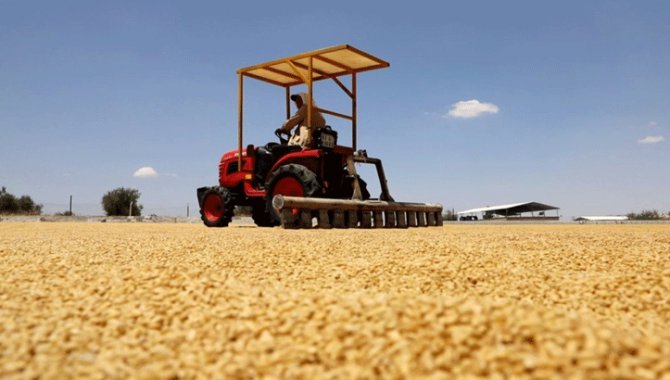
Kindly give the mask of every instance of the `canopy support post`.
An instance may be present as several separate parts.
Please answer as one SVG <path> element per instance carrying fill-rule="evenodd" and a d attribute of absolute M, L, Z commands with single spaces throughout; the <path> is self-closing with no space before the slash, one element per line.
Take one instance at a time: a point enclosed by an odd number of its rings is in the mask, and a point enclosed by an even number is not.
<path fill-rule="evenodd" d="M 312 118 L 313 96 L 313 88 L 312 84 L 313 80 L 313 58 L 311 57 L 309 58 L 308 73 L 308 104 L 307 123 L 307 127 L 311 129 L 312 127 Z"/>
<path fill-rule="evenodd" d="M 285 91 L 286 97 L 285 101 L 286 109 L 286 119 L 288 119 L 291 117 L 290 110 L 290 97 L 291 95 L 290 86 L 286 86 L 288 87 L 285 87 Z"/>
<path fill-rule="evenodd" d="M 352 97 L 351 95 L 352 101 L 352 146 L 355 153 L 357 146 L 357 95 L 356 76 L 355 72 L 350 75 L 352 75 Z"/>
<path fill-rule="evenodd" d="M 243 134 L 243 74 L 239 74 L 238 77 L 238 171 L 242 171 L 242 156 Z"/>

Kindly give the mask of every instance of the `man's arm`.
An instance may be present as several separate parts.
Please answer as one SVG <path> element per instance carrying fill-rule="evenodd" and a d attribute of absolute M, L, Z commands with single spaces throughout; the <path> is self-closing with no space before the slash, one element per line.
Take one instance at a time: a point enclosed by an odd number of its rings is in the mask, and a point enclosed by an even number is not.
<path fill-rule="evenodd" d="M 306 113 L 307 107 L 303 106 L 290 118 L 285 122 L 281 128 L 284 132 L 290 133 L 291 129 L 302 122 L 306 117 Z"/>

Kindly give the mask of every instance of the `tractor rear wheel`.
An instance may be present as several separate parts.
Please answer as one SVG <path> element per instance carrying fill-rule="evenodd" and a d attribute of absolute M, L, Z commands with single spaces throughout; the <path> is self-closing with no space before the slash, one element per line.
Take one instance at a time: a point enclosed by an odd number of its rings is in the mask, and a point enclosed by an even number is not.
<path fill-rule="evenodd" d="M 316 174 L 303 165 L 295 164 L 289 164 L 280 167 L 273 172 L 266 186 L 266 194 L 265 199 L 267 209 L 276 223 L 280 223 L 280 217 L 276 210 L 272 207 L 272 200 L 275 195 L 279 195 L 301 197 L 312 197 L 319 194 L 321 190 L 321 186 L 318 181 Z"/>
<path fill-rule="evenodd" d="M 226 188 L 220 187 L 212 187 L 203 194 L 200 212 L 202 220 L 207 227 L 227 227 L 231 220 L 234 212 L 234 205 L 232 202 L 232 195 Z"/>

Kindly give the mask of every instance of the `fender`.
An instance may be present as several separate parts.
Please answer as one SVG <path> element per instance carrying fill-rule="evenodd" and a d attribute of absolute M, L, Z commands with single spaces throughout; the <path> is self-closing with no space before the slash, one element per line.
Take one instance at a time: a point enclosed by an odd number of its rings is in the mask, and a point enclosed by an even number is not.
<path fill-rule="evenodd" d="M 317 173 L 320 171 L 319 165 L 319 161 L 324 153 L 318 149 L 311 149 L 298 152 L 290 153 L 284 156 L 276 162 L 268 173 L 270 175 L 281 166 L 288 164 L 293 163 L 299 164 L 307 167 L 314 172 Z M 310 165 L 311 161 L 313 163 Z"/>

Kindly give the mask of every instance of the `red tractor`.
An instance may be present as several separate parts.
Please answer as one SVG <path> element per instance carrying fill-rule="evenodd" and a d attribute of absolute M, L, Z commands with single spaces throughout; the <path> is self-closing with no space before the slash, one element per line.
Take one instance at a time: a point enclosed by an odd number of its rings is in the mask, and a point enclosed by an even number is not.
<path fill-rule="evenodd" d="M 238 70 L 239 82 L 239 116 L 237 149 L 225 153 L 219 162 L 219 186 L 198 188 L 197 193 L 202 220 L 207 227 L 225 227 L 230 223 L 236 206 L 251 206 L 253 220 L 257 226 L 266 227 L 281 225 L 286 228 L 337 227 L 403 227 L 442 225 L 441 205 L 394 202 L 389 192 L 381 161 L 367 156 L 365 151 L 356 151 L 356 73 L 388 67 L 387 62 L 347 45 L 342 45 L 298 55 Z M 319 112 L 352 120 L 352 147 L 337 145 L 338 134 L 328 126 L 312 130 L 312 145 L 307 148 L 288 144 L 288 137 L 276 132 L 280 142 L 269 143 L 260 147 L 250 145 L 242 149 L 243 77 L 258 79 L 285 88 L 287 118 L 290 114 L 289 100 L 292 86 L 306 84 L 308 92 L 308 126 L 312 108 L 312 86 L 315 81 L 331 79 L 352 99 L 352 116 L 318 108 Z M 355 163 L 368 163 L 376 166 L 381 188 L 380 198 L 372 200 L 364 182 L 356 173 Z M 352 75 L 351 89 L 347 88 L 337 77 Z"/>

